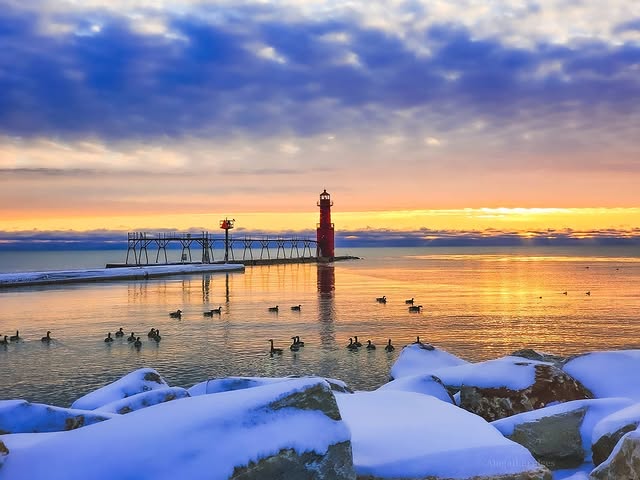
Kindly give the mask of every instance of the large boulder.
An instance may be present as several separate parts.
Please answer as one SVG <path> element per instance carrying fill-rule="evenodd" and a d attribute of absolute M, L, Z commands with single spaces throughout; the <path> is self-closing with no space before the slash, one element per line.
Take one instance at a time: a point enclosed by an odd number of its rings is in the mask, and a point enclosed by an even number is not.
<path fill-rule="evenodd" d="M 432 396 L 448 403 L 455 404 L 454 398 L 446 388 L 440 379 L 432 375 L 419 375 L 404 377 L 389 382 L 376 389 L 379 391 L 402 391 L 419 393 Z"/>
<path fill-rule="evenodd" d="M 105 412 L 119 414 L 125 414 L 154 405 L 182 398 L 186 398 L 190 396 L 186 389 L 179 387 L 168 387 L 170 388 L 157 389 L 133 395 L 104 405 L 94 410 L 94 412 Z"/>
<path fill-rule="evenodd" d="M 291 376 L 287 377 L 235 377 L 215 378 L 200 382 L 189 388 L 188 391 L 191 396 L 195 396 L 257 387 L 277 383 L 289 381 L 300 378 L 308 378 L 323 379 L 318 377 L 308 377 Z M 346 383 L 340 380 L 328 378 L 323 378 L 330 386 L 334 392 L 347 393 L 353 393 Z"/>
<path fill-rule="evenodd" d="M 425 345 L 415 344 L 411 344 L 404 347 L 391 369 L 390 374 L 391 379 L 397 379 L 408 376 L 431 374 L 435 370 L 442 368 L 468 364 L 466 361 L 437 347 L 425 348 Z"/>
<path fill-rule="evenodd" d="M 566 402 L 531 411 L 494 421 L 492 425 L 507 437 L 526 447 L 538 461 L 551 468 L 572 468 L 578 466 L 590 458 L 592 433 L 596 424 L 609 415 L 629 405 L 631 401 L 627 399 L 590 399 Z"/>
<path fill-rule="evenodd" d="M 593 393 L 595 398 L 619 397 L 628 397 L 640 402 L 640 378 L 638 374 L 640 370 L 640 350 L 623 350 L 619 351 L 610 351 L 594 352 L 573 357 L 567 360 L 562 369 L 577 380 Z"/>
<path fill-rule="evenodd" d="M 51 479 L 51 472 L 64 472 L 64 480 L 110 480 L 126 478 L 141 480 L 158 480 L 179 478 L 200 479 L 255 479 L 278 478 L 355 480 L 349 430 L 341 420 L 335 398 L 328 384 L 320 380 L 300 379 L 255 388 L 187 398 L 142 409 L 83 429 L 53 434 L 47 439 L 29 444 L 23 439 L 10 445 L 12 457 L 3 465 L 2 478 Z M 291 477 L 285 472 L 296 472 Z"/>
<path fill-rule="evenodd" d="M 601 419 L 595 426 L 592 433 L 592 442 L 593 462 L 596 467 L 607 459 L 620 439 L 627 433 L 636 430 L 640 424 L 640 404 L 634 404 L 626 408 L 619 410 L 612 414 Z"/>
<path fill-rule="evenodd" d="M 0 470 L 6 458 L 6 457 L 9 453 L 9 450 L 2 440 L 0 440 Z"/>
<path fill-rule="evenodd" d="M 72 408 L 91 410 L 95 409 L 115 401 L 148 391 L 158 389 L 168 388 L 169 386 L 159 374 L 158 372 L 150 368 L 143 368 L 132 372 L 117 380 L 97 390 L 91 392 L 73 402 Z"/>
<path fill-rule="evenodd" d="M 521 349 L 514 352 L 510 355 L 512 356 L 524 358 L 530 360 L 534 360 L 544 362 L 551 363 L 557 366 L 562 366 L 566 359 L 567 358 L 562 356 L 545 352 L 543 352 L 533 349 L 525 348 L 527 349 Z"/>
<path fill-rule="evenodd" d="M 377 390 L 372 392 L 357 392 L 353 395 L 335 394 L 342 417 L 351 430 L 354 466 L 359 479 L 467 479 L 482 480 L 495 479 L 516 480 L 551 479 L 549 471 L 535 461 L 527 449 L 505 438 L 494 428 L 479 417 L 428 395 L 410 392 Z"/>
<path fill-rule="evenodd" d="M 6 400 L 0 402 L 0 434 L 52 432 L 72 430 L 78 428 L 111 419 L 113 415 L 106 413 L 98 413 L 91 411 L 75 409 L 70 409 L 35 403 L 31 403 L 23 400 Z"/>
<path fill-rule="evenodd" d="M 591 472 L 590 477 L 593 480 L 640 480 L 640 431 L 636 430 L 623 436 L 607 460 L 602 463 Z"/>
<path fill-rule="evenodd" d="M 460 392 L 460 407 L 481 416 L 487 420 L 491 421 L 528 411 L 542 408 L 551 403 L 565 402 L 573 400 L 592 398 L 591 393 L 578 382 L 558 368 L 548 363 L 519 359 L 515 361 L 513 356 L 478 364 L 463 380 Z"/>

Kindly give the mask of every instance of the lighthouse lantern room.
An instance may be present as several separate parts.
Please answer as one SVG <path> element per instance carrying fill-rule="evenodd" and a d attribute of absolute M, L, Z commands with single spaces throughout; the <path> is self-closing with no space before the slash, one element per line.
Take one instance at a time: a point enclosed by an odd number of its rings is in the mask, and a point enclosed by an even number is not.
<path fill-rule="evenodd" d="M 334 260 L 334 225 L 331 221 L 331 207 L 333 204 L 330 199 L 330 195 L 325 189 L 320 195 L 320 199 L 317 204 L 320 208 L 320 221 L 317 227 L 318 256 L 320 260 L 329 261 Z"/>

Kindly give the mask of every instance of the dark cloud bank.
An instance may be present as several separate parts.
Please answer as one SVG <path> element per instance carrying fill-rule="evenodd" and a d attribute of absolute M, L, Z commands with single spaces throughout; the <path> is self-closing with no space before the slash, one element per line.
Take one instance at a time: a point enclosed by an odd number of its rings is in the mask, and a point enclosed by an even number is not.
<path fill-rule="evenodd" d="M 472 33 L 459 25 L 442 25 L 425 30 L 422 36 L 434 55 L 421 58 L 395 37 L 348 20 L 312 20 L 284 23 L 275 6 L 237 7 L 224 23 L 213 25 L 194 15 L 169 18 L 169 26 L 182 40 L 136 33 L 125 18 L 101 11 L 67 14 L 56 19 L 75 26 L 76 31 L 48 37 L 38 32 L 39 18 L 33 13 L 5 6 L 0 12 L 0 133 L 21 136 L 51 136 L 70 139 L 95 136 L 108 140 L 190 135 L 222 137 L 239 131 L 256 137 L 284 133 L 308 135 L 349 126 L 384 125 L 389 111 L 406 107 L 425 107 L 442 117 L 442 130 L 472 115 L 481 115 L 495 125 L 505 125 L 543 105 L 546 116 L 571 109 L 586 119 L 592 111 L 612 110 L 618 115 L 633 114 L 640 98 L 640 77 L 631 69 L 640 62 L 640 47 L 630 44 L 612 45 L 597 40 L 564 46 L 541 43 L 530 49 L 510 47 L 497 38 L 474 39 Z M 286 62 L 280 63 L 254 55 L 246 46 L 257 43 L 272 46 Z M 336 63 L 348 50 L 357 55 L 360 66 Z M 348 48 L 339 42 L 326 41 L 326 34 L 348 33 Z M 632 19 L 616 28 L 620 31 L 638 30 L 640 19 Z M 540 67 L 553 61 L 562 65 L 562 70 L 539 74 Z M 101 32 L 90 34 L 89 18 L 101 25 Z M 257 7 L 264 15 L 255 15 Z"/>

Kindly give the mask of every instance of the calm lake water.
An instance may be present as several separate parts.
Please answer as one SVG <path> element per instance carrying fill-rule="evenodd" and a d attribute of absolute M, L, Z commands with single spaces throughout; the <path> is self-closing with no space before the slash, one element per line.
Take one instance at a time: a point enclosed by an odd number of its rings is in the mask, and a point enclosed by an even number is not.
<path fill-rule="evenodd" d="M 170 384 L 187 387 L 206 378 L 235 375 L 269 376 L 318 375 L 342 379 L 355 389 L 372 389 L 384 383 L 402 345 L 412 342 L 416 336 L 471 361 L 499 357 L 526 346 L 565 355 L 598 349 L 640 348 L 640 253 L 637 248 L 418 248 L 352 249 L 338 254 L 360 255 L 363 259 L 322 266 L 311 264 L 248 267 L 244 273 L 179 276 L 143 281 L 124 281 L 0 290 L 0 334 L 12 335 L 19 329 L 24 341 L 0 348 L 0 399 L 19 398 L 65 406 L 78 397 L 139 367 L 155 367 Z M 108 261 L 122 261 L 122 252 L 0 252 L 0 271 L 51 269 L 101 267 Z M 102 342 L 107 332 L 115 332 L 119 326 L 142 336 L 143 346 L 139 351 L 120 339 L 109 345 Z M 369 338 L 379 347 L 376 351 L 346 351 L 349 338 L 356 335 L 363 344 Z M 306 346 L 295 354 L 287 349 L 292 335 L 300 335 Z M 419 314 L 409 312 L 404 299 L 412 298 L 425 309 Z M 152 326 L 162 334 L 160 345 L 148 340 L 146 334 Z M 268 353 L 270 337 L 285 353 L 272 358 Z M 204 318 L 202 312 L 222 305 L 222 315 Z M 382 349 L 389 337 L 397 347 L 396 351 L 388 354 Z M 50 329 L 54 341 L 48 346 L 39 340 Z M 168 312 L 183 309 L 182 320 L 170 319 Z M 387 304 L 376 303 L 376 297 L 387 296 Z M 270 313 L 267 307 L 279 305 L 279 313 Z M 300 312 L 290 310 L 290 306 L 302 304 Z"/>

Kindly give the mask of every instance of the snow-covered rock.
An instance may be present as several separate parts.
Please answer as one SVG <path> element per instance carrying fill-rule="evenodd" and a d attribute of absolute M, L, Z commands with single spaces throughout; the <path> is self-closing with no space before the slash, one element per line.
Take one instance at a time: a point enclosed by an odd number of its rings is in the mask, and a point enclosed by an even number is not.
<path fill-rule="evenodd" d="M 381 386 L 376 390 L 381 391 L 402 391 L 418 393 L 432 396 L 448 403 L 455 404 L 453 397 L 448 391 L 440 379 L 432 375 L 418 375 L 399 378 Z"/>
<path fill-rule="evenodd" d="M 467 364 L 468 362 L 454 355 L 435 347 L 433 349 L 425 348 L 418 344 L 411 344 L 404 347 L 391 369 L 390 376 L 393 380 L 408 376 L 433 373 L 433 371 L 440 368 Z"/>
<path fill-rule="evenodd" d="M 111 419 L 113 415 L 106 413 L 100 413 L 84 410 L 64 408 L 42 404 L 28 402 L 24 400 L 5 400 L 0 402 L 0 435 L 11 433 L 25 433 L 52 432 L 70 430 Z"/>
<path fill-rule="evenodd" d="M 9 450 L 2 440 L 0 440 L 0 469 L 1 469 L 6 457 L 9 453 Z"/>
<path fill-rule="evenodd" d="M 513 352 L 510 356 L 520 357 L 527 359 L 551 363 L 557 366 L 561 366 L 566 359 L 567 358 L 559 355 L 539 351 L 534 349 L 523 349 Z"/>
<path fill-rule="evenodd" d="M 640 404 L 636 403 L 623 409 L 621 409 L 601 419 L 595 426 L 592 433 L 592 441 L 593 463 L 597 466 L 607 459 L 620 439 L 628 432 L 636 430 L 640 424 Z"/>
<path fill-rule="evenodd" d="M 327 378 L 290 376 L 291 377 L 234 377 L 216 378 L 197 383 L 188 389 L 188 393 L 193 396 L 223 392 L 251 388 L 303 378 L 322 380 L 326 381 L 334 392 L 347 393 L 353 393 L 346 383 L 340 380 Z"/>
<path fill-rule="evenodd" d="M 89 393 L 73 402 L 72 408 L 88 410 L 92 410 L 127 397 L 152 390 L 159 389 L 168 388 L 169 386 L 155 369 L 148 368 L 143 368 L 134 371 L 115 381 L 99 389 Z"/>
<path fill-rule="evenodd" d="M 105 412 L 121 414 L 125 414 L 154 405 L 190 396 L 186 389 L 179 387 L 171 387 L 158 389 L 136 394 L 104 405 L 94 410 L 94 412 Z"/>
<path fill-rule="evenodd" d="M 636 430 L 625 435 L 620 440 L 609 457 L 591 472 L 590 479 L 595 480 L 636 480 L 640 479 L 640 431 Z"/>
<path fill-rule="evenodd" d="M 492 422 L 493 426 L 506 436 L 529 449 L 537 460 L 552 468 L 570 468 L 578 466 L 590 458 L 592 433 L 596 424 L 606 416 L 629 405 L 631 400 L 624 399 L 597 399 L 579 400 L 558 404 L 512 416 Z"/>
<path fill-rule="evenodd" d="M 1 479 L 58 480 L 112 480 L 116 479 L 171 480 L 178 478 L 219 480 L 233 478 L 248 480 L 272 478 L 344 479 L 355 480 L 350 441 L 350 433 L 340 416 L 332 391 L 325 381 L 301 379 L 248 389 L 182 399 L 160 404 L 81 429 L 52 434 L 46 439 L 29 444 L 23 439 L 9 445 L 10 454 L 0 473 Z"/>
<path fill-rule="evenodd" d="M 371 392 L 357 392 L 353 395 L 335 394 L 342 417 L 351 430 L 354 464 L 358 478 L 367 479 L 390 478 L 396 479 L 427 478 L 434 480 L 441 479 L 472 479 L 479 480 L 492 478 L 517 479 L 551 479 L 549 472 L 537 462 L 525 448 L 505 438 L 494 428 L 479 417 L 428 395 L 399 391 L 375 391 Z"/>
<path fill-rule="evenodd" d="M 544 407 L 549 404 L 574 400 L 592 398 L 591 393 L 575 380 L 560 369 L 548 363 L 522 359 L 517 357 L 506 357 L 476 364 L 471 368 L 467 368 L 468 372 L 462 379 L 460 394 L 460 407 L 479 415 L 489 421 Z"/>
<path fill-rule="evenodd" d="M 640 350 L 623 350 L 619 351 L 610 351 L 594 352 L 577 356 L 570 359 L 563 365 L 563 370 L 580 382 L 593 393 L 595 398 L 618 397 L 628 397 L 640 402 Z"/>

